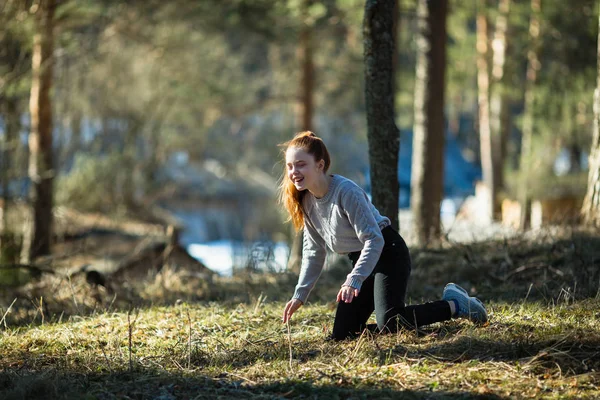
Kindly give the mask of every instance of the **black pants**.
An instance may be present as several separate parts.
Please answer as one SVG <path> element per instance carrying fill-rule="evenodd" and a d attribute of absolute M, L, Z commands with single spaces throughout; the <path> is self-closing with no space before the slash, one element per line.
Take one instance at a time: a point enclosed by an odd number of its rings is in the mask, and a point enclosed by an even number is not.
<path fill-rule="evenodd" d="M 411 328 L 451 319 L 451 310 L 448 302 L 441 300 L 418 305 L 405 306 L 405 299 L 408 282 L 411 270 L 411 262 L 408 249 L 402 237 L 392 227 L 387 227 L 382 230 L 385 241 L 385 246 L 373 272 L 363 283 L 359 294 L 351 303 L 339 302 L 337 308 L 332 335 L 333 339 L 339 340 L 354 336 L 367 327 L 366 323 L 374 310 L 376 314 L 377 328 L 380 332 L 395 332 L 400 328 Z M 360 252 L 356 252 L 349 255 L 353 266 L 357 262 Z"/>

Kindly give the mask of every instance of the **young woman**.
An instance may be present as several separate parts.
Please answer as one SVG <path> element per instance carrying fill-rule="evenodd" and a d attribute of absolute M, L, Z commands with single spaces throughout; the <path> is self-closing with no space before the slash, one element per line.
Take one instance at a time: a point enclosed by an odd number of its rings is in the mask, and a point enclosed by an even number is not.
<path fill-rule="evenodd" d="M 444 289 L 442 300 L 416 305 L 406 306 L 404 302 L 411 265 L 409 251 L 402 237 L 391 227 L 389 218 L 382 216 L 370 201 L 365 192 L 353 182 L 341 176 L 328 174 L 331 158 L 323 141 L 313 133 L 307 131 L 298 133 L 291 141 L 283 144 L 285 148 L 285 166 L 280 189 L 280 201 L 285 207 L 296 230 L 304 229 L 301 273 L 294 295 L 286 305 L 283 314 L 283 322 L 287 323 L 298 308 L 305 303 L 323 268 L 327 247 L 337 253 L 349 255 L 353 267 L 337 294 L 338 304 L 331 338 L 337 340 L 353 337 L 364 329 L 371 314 L 375 310 L 378 330 L 393 332 L 402 327 L 415 327 L 448 320 L 454 317 L 467 318 L 476 323 L 486 323 L 488 314 L 482 303 L 457 285 L 450 283 Z"/>

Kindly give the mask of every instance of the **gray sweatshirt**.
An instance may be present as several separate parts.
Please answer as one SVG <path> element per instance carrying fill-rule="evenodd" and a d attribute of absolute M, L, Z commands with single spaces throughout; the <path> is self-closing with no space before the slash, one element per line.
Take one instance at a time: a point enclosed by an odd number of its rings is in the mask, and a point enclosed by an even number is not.
<path fill-rule="evenodd" d="M 343 284 L 360 290 L 363 282 L 371 273 L 378 261 L 384 246 L 384 241 L 381 230 L 391 223 L 388 217 L 382 216 L 370 201 L 366 194 L 360 187 L 350 180 L 338 175 L 332 175 L 331 183 L 325 196 L 321 198 L 317 198 L 307 191 L 303 199 L 302 205 L 304 213 L 304 233 L 301 270 L 298 283 L 293 297 L 305 303 L 308 296 L 321 274 L 324 265 L 326 254 L 326 247 L 339 254 L 361 251 L 361 255 Z"/>

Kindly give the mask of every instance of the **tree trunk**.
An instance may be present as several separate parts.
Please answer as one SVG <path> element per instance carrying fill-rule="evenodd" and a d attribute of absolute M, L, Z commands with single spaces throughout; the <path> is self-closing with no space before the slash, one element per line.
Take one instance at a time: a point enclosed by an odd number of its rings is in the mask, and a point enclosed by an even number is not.
<path fill-rule="evenodd" d="M 137 139 L 141 134 L 144 123 L 135 116 L 129 116 L 126 123 L 127 127 L 124 133 L 124 145 L 122 163 L 123 167 L 119 173 L 120 183 L 119 191 L 121 195 L 121 202 L 129 209 L 135 209 L 137 206 L 136 198 L 137 188 L 136 174 L 137 176 L 137 157 L 139 144 Z"/>
<path fill-rule="evenodd" d="M 28 262 L 37 256 L 50 254 L 51 244 L 53 198 L 53 175 L 54 177 L 52 150 L 52 106 L 50 97 L 53 69 L 53 21 L 56 4 L 55 0 L 46 0 L 40 2 L 36 17 L 36 32 L 33 37 L 32 64 L 32 79 L 30 99 L 30 106 L 31 128 L 29 139 L 30 158 L 29 167 L 29 175 L 31 182 L 31 200 L 33 215 L 30 227 L 27 231 L 25 242 L 28 246 L 24 250 L 24 261 Z"/>
<path fill-rule="evenodd" d="M 418 7 L 417 61 L 415 87 L 415 115 L 411 185 L 411 208 L 413 215 L 414 230 L 418 246 L 422 246 L 439 241 L 441 232 L 440 207 L 443 196 L 444 152 L 445 145 L 444 124 L 444 104 L 446 57 L 446 21 L 448 6 L 447 0 L 420 0 Z"/>
<path fill-rule="evenodd" d="M 509 125 L 508 101 L 504 86 L 505 64 L 507 49 L 508 14 L 510 10 L 510 4 L 511 0 L 500 0 L 498 9 L 499 13 L 496 19 L 495 31 L 492 43 L 493 60 L 492 65 L 492 76 L 490 95 L 490 123 L 491 141 L 493 185 L 491 192 L 491 197 L 493 209 L 493 218 L 495 221 L 500 213 L 500 202 L 498 198 L 500 191 L 504 189 L 504 176 L 505 150 L 506 136 L 508 132 L 505 125 Z"/>
<path fill-rule="evenodd" d="M 299 47 L 298 52 L 301 69 L 300 92 L 299 110 L 298 113 L 300 130 L 313 131 L 313 125 L 314 103 L 313 104 L 314 80 L 313 46 L 312 27 L 305 22 L 303 22 L 299 38 Z M 304 6 L 306 10 L 312 4 L 312 0 L 305 0 Z"/>
<path fill-rule="evenodd" d="M 477 17 L 477 68 L 478 98 L 479 133 L 480 139 L 480 150 L 483 181 L 485 187 L 489 194 L 489 202 L 485 206 L 485 222 L 489 223 L 493 220 L 494 200 L 496 197 L 496 185 L 494 179 L 494 164 L 492 158 L 492 140 L 490 124 L 489 93 L 488 41 L 488 21 L 483 9 Z"/>
<path fill-rule="evenodd" d="M 597 56 L 597 86 L 594 92 L 593 113 L 594 111 L 593 132 L 593 137 L 589 161 L 588 187 L 582 208 L 582 215 L 584 222 L 589 225 L 600 226 L 600 16 L 599 19 L 599 28 Z"/>
<path fill-rule="evenodd" d="M 307 23 L 308 11 L 314 0 L 304 0 L 302 6 L 303 19 L 299 39 L 298 57 L 301 66 L 300 93 L 298 105 L 298 116 L 299 126 L 301 131 L 313 131 L 314 102 L 314 89 L 315 75 L 313 57 L 313 41 L 312 26 Z M 292 244 L 286 270 L 296 273 L 300 272 L 302 256 L 303 240 L 303 231 L 297 232 L 292 228 Z"/>
<path fill-rule="evenodd" d="M 394 19 L 395 1 L 386 1 L 366 0 L 363 24 L 365 76 L 365 100 L 367 121 L 370 171 L 372 199 L 374 204 L 382 215 L 389 217 L 394 228 L 398 229 L 399 184 L 398 177 L 399 131 L 395 124 L 394 85 L 394 72 L 393 68 L 395 55 L 394 30 Z"/>
<path fill-rule="evenodd" d="M 0 199 L 0 256 L 5 248 L 7 235 L 14 232 L 8 232 L 7 218 L 11 200 L 9 183 L 11 179 L 11 172 L 15 169 L 13 168 L 12 155 L 16 150 L 18 143 L 18 133 L 20 124 L 19 119 L 18 100 L 13 97 L 5 98 L 5 111 L 4 115 L 5 129 L 3 140 L 0 144 L 1 153 L 0 154 L 0 175 L 2 195 Z"/>
<path fill-rule="evenodd" d="M 534 90 L 537 78 L 537 72 L 540 68 L 541 64 L 537 56 L 540 28 L 539 17 L 541 5 L 540 4 L 541 0 L 531 0 L 531 14 L 529 30 L 531 43 L 527 56 L 528 60 L 526 76 L 526 82 L 524 98 L 524 108 L 521 149 L 520 166 L 520 197 L 521 214 L 520 223 L 520 229 L 523 230 L 529 228 L 531 211 L 530 209 L 531 201 L 529 190 L 529 182 L 527 171 L 531 170 L 532 143 L 533 137 Z"/>
<path fill-rule="evenodd" d="M 62 99 L 62 116 L 61 127 L 62 133 L 60 141 L 60 156 L 58 161 L 58 165 L 63 166 L 69 166 L 73 165 L 75 155 L 81 148 L 82 113 L 77 105 L 74 105 L 72 99 L 82 92 L 83 84 L 83 77 L 81 68 L 74 68 L 70 60 L 66 57 L 61 66 L 62 94 L 54 93 Z"/>

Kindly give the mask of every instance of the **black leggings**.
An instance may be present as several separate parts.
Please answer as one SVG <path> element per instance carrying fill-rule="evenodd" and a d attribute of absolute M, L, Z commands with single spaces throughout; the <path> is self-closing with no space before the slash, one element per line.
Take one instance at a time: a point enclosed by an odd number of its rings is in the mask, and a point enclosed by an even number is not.
<path fill-rule="evenodd" d="M 386 227 L 382 231 L 385 241 L 385 245 L 379 260 L 373 272 L 363 283 L 359 294 L 351 303 L 339 302 L 337 308 L 332 335 L 333 339 L 339 340 L 355 336 L 368 326 L 365 324 L 374 310 L 376 314 L 377 328 L 380 332 L 395 332 L 400 328 L 413 328 L 451 319 L 451 310 L 447 301 L 440 300 L 417 305 L 405 306 L 405 299 L 408 281 L 411 270 L 411 262 L 408 249 L 402 237 L 392 227 Z M 353 266 L 357 262 L 360 252 L 349 254 Z"/>

